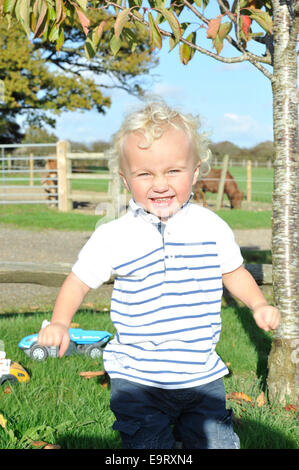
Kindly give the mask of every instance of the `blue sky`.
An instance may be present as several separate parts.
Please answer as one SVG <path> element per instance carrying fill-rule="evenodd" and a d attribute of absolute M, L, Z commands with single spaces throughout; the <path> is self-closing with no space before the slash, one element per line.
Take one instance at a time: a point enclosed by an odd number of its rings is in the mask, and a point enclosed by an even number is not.
<path fill-rule="evenodd" d="M 160 65 L 152 70 L 153 79 L 149 80 L 149 93 L 161 95 L 167 102 L 185 112 L 190 112 L 201 117 L 203 130 L 209 132 L 210 138 L 213 142 L 228 140 L 241 147 L 251 147 L 263 141 L 273 139 L 272 124 L 272 97 L 270 80 L 266 77 L 252 65 L 246 62 L 235 64 L 224 64 L 197 52 L 187 66 L 180 64 L 178 46 L 169 54 L 167 42 L 159 53 Z M 93 111 L 87 112 L 72 112 L 64 113 L 57 119 L 56 134 L 60 139 L 84 142 L 88 143 L 97 140 L 109 141 L 113 133 L 117 131 L 126 114 L 132 107 L 140 104 L 139 100 L 120 90 L 114 90 L 110 95 L 112 99 L 112 105 L 105 115 L 101 115 Z M 226 42 L 221 55 L 236 56 L 235 51 Z M 203 29 L 203 41 L 205 41 L 205 33 Z"/>

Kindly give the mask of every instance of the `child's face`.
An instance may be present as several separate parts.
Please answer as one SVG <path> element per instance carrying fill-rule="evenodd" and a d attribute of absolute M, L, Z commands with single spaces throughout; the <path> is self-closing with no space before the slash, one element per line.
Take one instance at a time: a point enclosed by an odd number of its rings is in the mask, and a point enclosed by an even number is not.
<path fill-rule="evenodd" d="M 144 143 L 144 137 L 136 133 L 129 134 L 126 138 L 124 144 L 124 154 L 122 162 L 122 169 L 120 173 L 126 187 L 131 193 L 135 201 L 147 211 L 157 216 L 164 221 L 181 207 L 188 199 L 192 190 L 192 186 L 197 180 L 199 169 L 199 162 L 195 163 L 192 145 L 189 138 L 183 131 L 171 128 L 164 132 L 161 138 L 155 140 L 149 148 L 143 149 L 137 145 Z"/>

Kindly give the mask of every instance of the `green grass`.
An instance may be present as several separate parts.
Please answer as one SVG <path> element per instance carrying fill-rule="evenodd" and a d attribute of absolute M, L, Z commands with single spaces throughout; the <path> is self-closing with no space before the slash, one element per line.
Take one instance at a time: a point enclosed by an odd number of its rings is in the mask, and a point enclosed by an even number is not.
<path fill-rule="evenodd" d="M 267 203 L 272 203 L 273 179 L 274 173 L 272 168 L 252 167 L 252 184 L 251 188 L 252 196 L 252 201 L 255 201 Z M 246 167 L 229 167 L 229 171 L 236 180 L 237 183 L 240 190 L 244 192 L 244 200 L 246 200 L 247 190 L 247 180 Z M 207 193 L 207 199 L 216 199 L 217 195 L 215 194 Z M 227 199 L 226 194 L 223 198 Z"/>
<path fill-rule="evenodd" d="M 0 205 L 0 218 L 1 224 L 6 224 L 21 228 L 37 230 L 49 229 L 64 230 L 92 231 L 101 217 L 92 215 L 73 213 L 75 212 L 61 212 L 57 209 L 50 208 L 42 204 L 10 204 L 6 205 Z M 216 212 L 234 229 L 271 228 L 271 211 L 256 211 L 234 210 L 221 210 Z"/>
<path fill-rule="evenodd" d="M 101 360 L 97 362 L 87 357 L 79 355 L 60 359 L 51 358 L 41 363 L 32 360 L 18 348 L 18 342 L 24 336 L 38 331 L 43 319 L 50 319 L 51 313 L 39 311 L 19 314 L 4 314 L 0 315 L 1 329 L 1 338 L 5 342 L 7 357 L 19 362 L 30 374 L 30 381 L 26 384 L 19 384 L 12 387 L 12 393 L 4 394 L 4 386 L 0 387 L 0 412 L 7 421 L 6 429 L 0 428 L 0 449 L 20 449 L 33 447 L 26 436 L 33 440 L 44 441 L 59 445 L 64 449 L 75 448 L 116 449 L 121 447 L 118 433 L 111 429 L 114 418 L 109 408 L 110 389 L 101 386 L 102 378 L 84 379 L 78 375 L 80 371 L 99 370 L 103 368 Z M 267 368 L 267 358 L 271 345 L 271 334 L 265 333 L 256 327 L 249 311 L 245 308 L 234 305 L 223 305 L 223 331 L 217 349 L 222 358 L 228 365 L 231 374 L 224 379 L 227 393 L 240 392 L 248 394 L 253 402 L 239 404 L 234 400 L 227 400 L 227 407 L 232 407 L 236 421 L 235 429 L 241 439 L 241 448 L 252 449 L 293 449 L 299 447 L 299 428 L 298 413 L 286 411 L 282 405 L 266 403 L 262 408 L 257 406 L 256 399 L 265 387 Z M 80 310 L 73 319 L 84 329 L 106 329 L 114 334 L 114 329 L 107 312 Z"/>
<path fill-rule="evenodd" d="M 1 224 L 5 224 L 25 229 L 41 230 L 48 229 L 76 231 L 93 231 L 97 222 L 100 220 L 101 216 L 96 216 L 71 212 L 61 212 L 57 209 L 53 209 L 41 204 L 13 204 L 11 205 L 0 205 L 0 216 Z"/>
<path fill-rule="evenodd" d="M 261 211 L 246 211 L 241 209 L 235 210 L 224 210 L 222 209 L 216 212 L 216 213 L 229 224 L 232 229 L 248 229 L 267 228 L 271 228 L 272 220 L 271 222 L 272 215 L 272 211 L 267 210 Z"/>

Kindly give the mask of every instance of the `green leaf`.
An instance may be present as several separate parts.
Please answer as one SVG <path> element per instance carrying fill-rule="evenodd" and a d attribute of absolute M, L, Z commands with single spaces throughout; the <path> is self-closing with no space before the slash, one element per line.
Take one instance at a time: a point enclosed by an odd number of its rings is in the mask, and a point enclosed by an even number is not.
<path fill-rule="evenodd" d="M 83 11 L 86 11 L 88 2 L 88 0 L 76 0 L 77 4 L 80 6 Z"/>
<path fill-rule="evenodd" d="M 250 8 L 250 17 L 251 19 L 256 21 L 261 27 L 263 29 L 267 32 L 271 34 L 272 34 L 273 25 L 272 20 L 272 19 L 269 14 L 270 13 L 260 10 L 251 10 Z"/>
<path fill-rule="evenodd" d="M 48 39 L 52 42 L 56 42 L 58 39 L 59 34 L 59 30 L 56 24 L 57 23 L 54 23 L 50 30 L 48 37 Z"/>
<path fill-rule="evenodd" d="M 99 37 L 97 34 L 97 32 L 95 28 L 94 30 L 90 30 L 86 39 L 84 47 L 85 51 L 85 53 L 88 59 L 92 59 L 95 56 L 97 47 L 99 41 Z"/>
<path fill-rule="evenodd" d="M 151 13 L 148 14 L 149 24 L 150 40 L 152 51 L 156 47 L 159 49 L 163 48 L 162 47 L 162 37 L 159 29 L 156 23 L 155 22 L 153 17 Z"/>
<path fill-rule="evenodd" d="M 193 58 L 195 51 L 196 50 L 187 44 L 183 43 L 180 46 L 179 53 L 181 62 L 185 65 L 187 65 L 189 61 Z M 196 32 L 193 32 L 185 39 L 191 43 L 195 44 L 196 42 Z"/>
<path fill-rule="evenodd" d="M 10 13 L 8 14 L 12 14 L 15 7 L 16 1 L 18 0 L 4 0 L 3 7 L 3 13 L 5 14 Z"/>
<path fill-rule="evenodd" d="M 110 47 L 113 54 L 114 55 L 116 55 L 118 52 L 121 46 L 121 40 L 114 35 L 110 41 Z"/>
<path fill-rule="evenodd" d="M 114 26 L 115 36 L 118 40 L 124 27 L 128 20 L 130 12 L 130 9 L 127 8 L 127 9 L 122 10 L 117 16 Z"/>
<path fill-rule="evenodd" d="M 22 26 L 26 33 L 29 38 L 30 32 L 30 26 L 29 28 L 30 22 L 30 0 L 18 0 L 18 1 L 15 8 L 15 13 L 18 20 Z"/>
<path fill-rule="evenodd" d="M 124 28 L 123 31 L 123 35 L 124 39 L 128 42 L 129 47 L 132 52 L 134 52 L 138 44 L 138 40 L 136 35 L 133 31 L 128 28 Z"/>
<path fill-rule="evenodd" d="M 228 22 L 225 22 L 219 26 L 218 32 L 213 42 L 214 47 L 216 48 L 217 54 L 221 54 L 220 53 L 223 47 L 223 42 L 225 38 L 229 33 L 232 27 L 232 23 Z"/>
<path fill-rule="evenodd" d="M 217 35 L 213 42 L 214 47 L 216 48 L 217 54 L 221 54 L 220 53 L 223 47 L 223 40 L 219 37 L 221 36 Z"/>
<path fill-rule="evenodd" d="M 178 43 L 181 38 L 181 31 L 180 24 L 176 17 L 170 10 L 163 8 L 162 8 L 158 11 L 160 11 L 169 24 L 170 26 L 176 41 Z"/>
<path fill-rule="evenodd" d="M 64 32 L 63 28 L 59 27 L 59 31 L 58 38 L 56 42 L 56 49 L 58 52 L 64 43 Z"/>
<path fill-rule="evenodd" d="M 221 40 L 223 41 L 226 36 L 228 35 L 232 28 L 232 23 L 230 22 L 226 22 L 222 24 L 221 24 L 218 31 L 218 34 Z"/>

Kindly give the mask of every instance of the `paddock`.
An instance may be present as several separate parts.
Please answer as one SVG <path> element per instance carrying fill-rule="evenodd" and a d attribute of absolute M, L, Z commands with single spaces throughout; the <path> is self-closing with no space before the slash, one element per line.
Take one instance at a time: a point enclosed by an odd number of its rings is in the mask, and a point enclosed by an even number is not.
<path fill-rule="evenodd" d="M 73 152 L 68 142 L 61 141 L 56 143 L 19 145 L 15 144 L 1 146 L 0 173 L 0 204 L 33 204 L 42 203 L 60 211 L 79 211 L 96 214 L 105 214 L 112 218 L 117 217 L 123 213 L 130 196 L 125 191 L 118 175 L 118 163 L 116 157 L 111 149 L 101 153 L 81 152 Z M 260 162 L 232 159 L 227 155 L 222 161 L 212 159 L 211 167 L 224 171 L 225 166 L 232 175 L 244 196 L 242 203 L 242 209 L 249 210 L 266 209 L 271 208 L 273 185 L 273 169 L 270 162 Z M 230 209 L 230 204 L 226 195 L 221 192 L 217 194 L 206 193 L 207 206 L 213 210 L 219 209 L 221 200 L 225 209 Z M 56 162 L 57 168 L 51 169 L 51 177 L 47 168 L 49 160 Z M 51 196 L 45 189 L 44 181 L 49 182 L 47 187 L 51 192 Z"/>

